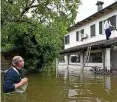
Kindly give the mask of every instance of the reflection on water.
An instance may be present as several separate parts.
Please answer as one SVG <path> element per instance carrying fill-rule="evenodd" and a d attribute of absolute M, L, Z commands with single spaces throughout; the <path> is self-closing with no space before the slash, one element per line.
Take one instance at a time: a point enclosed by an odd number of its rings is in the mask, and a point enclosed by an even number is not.
<path fill-rule="evenodd" d="M 7 96 L 2 94 L 2 102 L 117 102 L 117 76 L 109 76 L 95 75 L 89 72 L 80 73 L 82 72 L 75 70 L 69 70 L 69 72 L 66 68 L 65 70 L 61 70 L 57 71 L 57 75 L 56 75 L 53 73 L 49 74 L 45 73 L 29 75 L 27 76 L 29 80 L 29 85 L 27 89 L 26 93 Z M 3 75 L 2 78 L 3 80 Z"/>
<path fill-rule="evenodd" d="M 1 102 L 20 102 L 18 101 L 23 102 L 27 102 L 27 93 L 26 92 L 22 94 L 5 94 L 3 95 L 4 99 L 5 100 Z"/>

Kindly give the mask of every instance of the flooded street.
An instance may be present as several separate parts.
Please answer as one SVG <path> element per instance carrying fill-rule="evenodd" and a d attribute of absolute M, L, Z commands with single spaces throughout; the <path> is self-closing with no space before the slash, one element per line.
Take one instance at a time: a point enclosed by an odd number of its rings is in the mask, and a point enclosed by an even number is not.
<path fill-rule="evenodd" d="M 94 74 L 90 72 L 86 72 L 82 73 L 78 71 L 74 70 L 64 71 L 66 70 L 59 71 L 61 70 L 59 70 L 56 75 L 54 72 L 50 74 L 46 73 L 44 73 L 28 75 L 29 83 L 28 88 L 26 92 L 22 94 L 7 95 L 3 95 L 3 92 L 2 95 L 2 102 L 117 102 L 117 76 L 98 75 L 94 75 Z M 2 76 L 2 81 L 3 79 L 3 74 Z M 3 84 L 3 81 L 2 82 Z"/>

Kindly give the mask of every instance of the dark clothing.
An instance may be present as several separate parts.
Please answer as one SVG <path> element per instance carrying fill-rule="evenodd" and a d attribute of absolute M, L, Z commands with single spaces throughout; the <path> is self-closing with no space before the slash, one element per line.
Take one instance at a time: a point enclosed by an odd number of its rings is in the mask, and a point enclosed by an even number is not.
<path fill-rule="evenodd" d="M 111 34 L 111 30 L 109 28 L 105 30 L 106 38 L 108 41 Z"/>
<path fill-rule="evenodd" d="M 4 93 L 6 93 L 11 92 L 15 90 L 15 85 L 13 84 L 18 83 L 21 81 L 21 77 L 20 77 L 19 73 L 18 73 L 12 68 L 10 68 L 5 74 L 4 78 L 4 82 L 3 89 Z M 17 70 L 17 69 L 16 68 L 16 70 Z M 19 72 L 19 71 L 18 70 L 18 72 Z"/>

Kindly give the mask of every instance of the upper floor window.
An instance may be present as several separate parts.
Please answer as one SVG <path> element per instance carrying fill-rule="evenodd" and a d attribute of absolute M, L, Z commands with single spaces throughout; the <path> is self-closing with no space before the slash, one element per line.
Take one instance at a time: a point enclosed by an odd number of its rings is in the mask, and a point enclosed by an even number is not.
<path fill-rule="evenodd" d="M 116 28 L 116 15 L 115 15 L 111 17 L 110 17 L 107 19 L 103 21 L 104 25 L 104 29 L 109 28 L 112 30 L 115 30 Z"/>
<path fill-rule="evenodd" d="M 83 33 L 84 35 L 84 29 L 83 29 L 80 31 L 82 35 Z"/>
<path fill-rule="evenodd" d="M 79 31 L 77 31 L 76 34 L 76 41 L 79 41 Z"/>
<path fill-rule="evenodd" d="M 94 24 L 90 26 L 91 36 L 92 37 L 96 35 L 95 28 L 95 24 Z"/>
<path fill-rule="evenodd" d="M 99 34 L 102 34 L 103 33 L 102 22 L 101 20 L 99 23 Z"/>
<path fill-rule="evenodd" d="M 70 40 L 69 42 L 70 39 L 70 36 L 68 35 L 66 36 L 65 37 L 65 44 L 69 44 Z"/>
<path fill-rule="evenodd" d="M 84 29 L 83 29 L 80 31 L 81 35 L 81 41 L 83 37 L 84 39 Z"/>
<path fill-rule="evenodd" d="M 113 16 L 108 18 L 108 21 L 110 21 L 110 23 L 113 27 L 111 29 L 112 31 L 115 27 L 116 29 L 116 15 Z"/>

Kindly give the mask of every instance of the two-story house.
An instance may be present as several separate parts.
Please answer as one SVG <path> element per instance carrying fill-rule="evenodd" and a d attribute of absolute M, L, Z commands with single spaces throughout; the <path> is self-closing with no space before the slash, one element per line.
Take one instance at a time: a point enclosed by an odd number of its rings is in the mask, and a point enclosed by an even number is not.
<path fill-rule="evenodd" d="M 63 66 L 61 67 L 67 67 L 71 68 L 74 67 L 82 69 L 91 69 L 92 67 L 96 67 L 96 66 L 102 69 L 104 69 L 104 68 L 108 70 L 115 69 L 117 69 L 117 29 L 117 1 L 105 8 L 102 8 L 104 2 L 98 1 L 96 5 L 97 5 L 97 7 L 98 11 L 94 14 L 79 22 L 78 22 L 74 25 L 68 28 L 68 34 L 65 35 L 64 42 L 64 50 L 60 53 L 63 58 L 61 63 L 60 59 L 57 63 L 57 67 Z M 106 29 L 105 26 L 107 26 L 106 23 L 107 21 L 108 23 L 110 34 L 108 41 L 106 35 L 108 34 L 108 30 L 106 33 Z M 65 59 L 65 63 L 64 61 Z"/>

